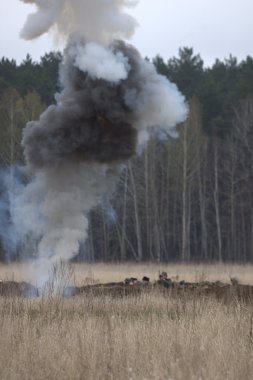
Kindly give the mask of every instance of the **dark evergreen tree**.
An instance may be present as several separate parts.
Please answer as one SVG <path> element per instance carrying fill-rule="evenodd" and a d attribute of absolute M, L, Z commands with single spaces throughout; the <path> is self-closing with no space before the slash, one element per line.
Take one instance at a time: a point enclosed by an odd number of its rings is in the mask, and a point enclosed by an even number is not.
<path fill-rule="evenodd" d="M 48 105 L 54 102 L 54 96 L 57 91 L 59 91 L 59 82 L 58 78 L 59 66 L 62 59 L 62 56 L 60 52 L 53 52 L 46 54 L 41 58 L 40 65 L 40 74 L 38 82 L 38 89 L 37 91 L 40 95 L 43 102 Z"/>
<path fill-rule="evenodd" d="M 199 87 L 203 79 L 204 74 L 203 61 L 199 55 L 194 55 L 193 49 L 185 47 L 179 49 L 179 58 L 171 58 L 168 62 L 168 77 L 172 82 L 176 83 L 181 92 L 188 98 L 196 94 L 197 96 Z"/>

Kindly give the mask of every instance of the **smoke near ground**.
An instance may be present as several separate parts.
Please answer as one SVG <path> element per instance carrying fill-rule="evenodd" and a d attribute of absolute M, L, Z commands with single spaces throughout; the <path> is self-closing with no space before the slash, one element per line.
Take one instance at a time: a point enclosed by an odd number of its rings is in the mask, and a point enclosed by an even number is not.
<path fill-rule="evenodd" d="M 37 37 L 51 29 L 67 41 L 59 74 L 62 90 L 56 97 L 56 104 L 51 106 L 43 113 L 38 121 L 29 122 L 24 130 L 22 143 L 27 166 L 23 169 L 29 177 L 28 185 L 17 188 L 13 202 L 11 213 L 13 228 L 17 240 L 29 242 L 30 246 L 36 247 L 38 257 L 46 263 L 53 263 L 61 259 L 68 260 L 78 253 L 80 243 L 86 240 L 87 235 L 89 211 L 99 203 L 105 195 L 111 196 L 123 166 L 149 138 L 149 131 L 161 128 L 168 133 L 172 132 L 176 124 L 185 120 L 187 113 L 184 97 L 179 93 L 175 85 L 170 83 L 165 77 L 157 74 L 154 66 L 142 58 L 136 49 L 124 41 L 132 35 L 137 24 L 135 20 L 124 12 L 125 8 L 133 5 L 134 1 L 118 0 L 36 0 L 22 1 L 36 5 L 37 11 L 29 16 L 21 32 L 23 38 L 32 39 Z"/>

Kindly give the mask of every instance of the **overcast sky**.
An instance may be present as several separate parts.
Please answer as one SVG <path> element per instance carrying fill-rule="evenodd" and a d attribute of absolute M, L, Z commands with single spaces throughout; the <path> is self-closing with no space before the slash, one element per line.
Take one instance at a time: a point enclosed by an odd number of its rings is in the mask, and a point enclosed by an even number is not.
<path fill-rule="evenodd" d="M 206 65 L 212 64 L 217 57 L 222 60 L 231 54 L 242 60 L 248 55 L 253 56 L 253 0 L 140 0 L 138 6 L 131 12 L 140 23 L 132 42 L 141 52 L 143 56 L 154 57 L 157 53 L 167 59 L 173 56 L 177 56 L 179 47 L 185 46 L 194 48 L 194 52 L 200 54 Z M 17 0 L 0 0 L 0 57 L 15 58 L 19 63 L 29 52 L 36 61 L 46 52 L 56 49 L 50 36 L 46 35 L 32 42 L 22 41 L 19 37 L 19 32 L 26 18 L 27 14 L 32 12 L 34 8 L 29 4 L 25 4 Z"/>

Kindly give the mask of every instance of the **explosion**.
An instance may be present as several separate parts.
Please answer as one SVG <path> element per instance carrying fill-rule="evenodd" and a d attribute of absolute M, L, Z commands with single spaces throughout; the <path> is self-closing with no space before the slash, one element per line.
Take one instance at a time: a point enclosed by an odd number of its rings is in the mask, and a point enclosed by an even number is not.
<path fill-rule="evenodd" d="M 37 11 L 29 16 L 21 32 L 21 36 L 26 39 L 33 39 L 51 30 L 67 42 L 59 74 L 62 91 L 55 96 L 56 104 L 51 106 L 43 113 L 38 121 L 29 122 L 24 130 L 22 143 L 26 161 L 25 169 L 31 180 L 16 193 L 12 210 L 13 227 L 16 231 L 17 241 L 26 241 L 36 249 L 38 257 L 48 263 L 53 263 L 59 260 L 69 260 L 78 253 L 80 243 L 86 240 L 87 235 L 89 211 L 100 202 L 103 196 L 112 194 L 123 166 L 149 138 L 149 131 L 161 128 L 170 133 L 176 124 L 186 119 L 187 109 L 184 98 L 179 92 L 176 86 L 157 73 L 153 65 L 142 58 L 137 50 L 125 41 L 133 35 L 137 22 L 123 10 L 134 5 L 134 1 L 118 0 L 22 0 L 26 3 L 32 3 L 37 6 Z"/>

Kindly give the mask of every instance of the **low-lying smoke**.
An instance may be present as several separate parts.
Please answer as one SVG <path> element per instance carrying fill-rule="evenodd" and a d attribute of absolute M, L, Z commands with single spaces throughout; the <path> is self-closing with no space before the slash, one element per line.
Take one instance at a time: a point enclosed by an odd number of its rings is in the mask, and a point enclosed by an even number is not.
<path fill-rule="evenodd" d="M 126 38 L 133 34 L 136 23 L 134 19 L 122 11 L 124 7 L 134 5 L 132 1 L 116 0 L 40 0 L 23 2 L 37 4 L 37 13 L 30 15 L 21 33 L 24 38 L 32 39 L 53 28 L 68 39 L 60 69 L 61 93 L 56 94 L 56 104 L 51 106 L 43 113 L 38 121 L 29 122 L 24 130 L 22 143 L 26 161 L 26 170 L 30 176 L 30 182 L 16 193 L 12 209 L 12 223 L 18 237 L 24 241 L 35 242 L 38 256 L 48 262 L 54 262 L 60 259 L 68 260 L 78 253 L 80 243 L 86 239 L 87 233 L 89 211 L 100 202 L 105 194 L 112 194 L 123 164 L 147 141 L 150 129 L 162 128 L 167 132 L 173 131 L 174 126 L 186 118 L 187 110 L 183 96 L 179 93 L 175 85 L 157 73 L 153 65 L 142 58 L 136 49 L 119 38 Z"/>

